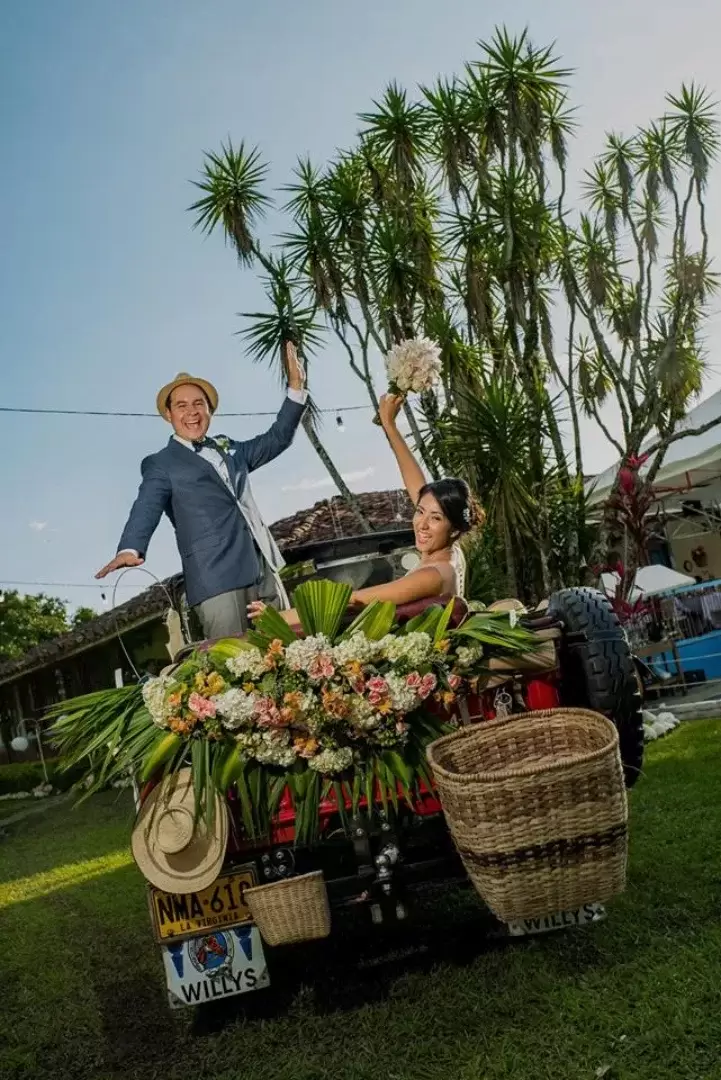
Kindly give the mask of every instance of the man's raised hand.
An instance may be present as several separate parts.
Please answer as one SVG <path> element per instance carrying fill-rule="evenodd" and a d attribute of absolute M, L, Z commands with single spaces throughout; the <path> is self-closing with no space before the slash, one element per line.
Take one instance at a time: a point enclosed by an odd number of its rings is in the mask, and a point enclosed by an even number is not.
<path fill-rule="evenodd" d="M 298 356 L 295 345 L 289 341 L 284 341 L 281 346 L 281 355 L 282 361 L 288 376 L 288 388 L 298 391 L 303 390 L 305 386 L 305 371 L 303 365 Z"/>
<path fill-rule="evenodd" d="M 100 580 L 113 572 L 124 568 L 141 566 L 144 562 L 144 559 L 133 552 L 127 551 L 118 553 L 114 559 L 96 573 L 95 578 Z"/>

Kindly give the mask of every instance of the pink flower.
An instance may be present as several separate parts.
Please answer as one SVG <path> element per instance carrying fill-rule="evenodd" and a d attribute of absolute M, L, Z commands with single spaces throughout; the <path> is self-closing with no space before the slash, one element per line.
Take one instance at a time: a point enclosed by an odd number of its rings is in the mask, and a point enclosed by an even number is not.
<path fill-rule="evenodd" d="M 326 653 L 319 653 L 312 661 L 308 669 L 308 674 L 311 679 L 319 680 L 332 678 L 335 673 L 335 669 L 331 657 Z"/>
<path fill-rule="evenodd" d="M 432 692 L 436 689 L 437 683 L 436 677 L 433 673 L 429 673 L 423 676 L 418 692 L 421 699 L 424 700 L 429 697 Z"/>
<path fill-rule="evenodd" d="M 406 679 L 406 684 L 408 688 L 419 691 L 422 684 L 422 678 L 418 672 L 411 672 Z"/>
<path fill-rule="evenodd" d="M 369 693 L 369 702 L 373 705 L 378 705 L 388 696 L 388 685 L 385 679 L 380 676 L 375 676 L 367 681 L 366 686 Z"/>
<path fill-rule="evenodd" d="M 459 675 L 455 674 L 451 674 L 449 677 L 449 685 L 451 689 L 455 691 L 459 689 L 462 684 L 463 680 Z"/>
<path fill-rule="evenodd" d="M 216 715 L 216 707 L 214 703 L 196 692 L 192 692 L 188 700 L 188 707 L 195 715 L 202 719 L 207 718 L 214 718 Z"/>
<path fill-rule="evenodd" d="M 277 727 L 284 726 L 284 720 L 279 711 L 274 700 L 270 697 L 263 697 L 258 699 L 255 709 L 258 725 L 262 727 Z"/>

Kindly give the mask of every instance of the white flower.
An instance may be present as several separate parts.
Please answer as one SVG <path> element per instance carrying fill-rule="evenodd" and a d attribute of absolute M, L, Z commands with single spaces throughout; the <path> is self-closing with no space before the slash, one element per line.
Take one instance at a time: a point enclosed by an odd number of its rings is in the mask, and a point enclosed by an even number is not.
<path fill-rule="evenodd" d="M 329 749 L 323 750 L 312 758 L 308 762 L 310 768 L 317 772 L 325 774 L 329 774 L 341 772 L 351 764 L 353 756 L 351 748 L 346 747 L 342 747 L 335 749 Z"/>
<path fill-rule="evenodd" d="M 478 644 L 473 646 L 459 646 L 456 651 L 456 659 L 459 667 L 466 669 L 471 668 L 478 664 L 483 656 L 483 648 Z"/>
<path fill-rule="evenodd" d="M 175 680 L 167 676 L 161 676 L 149 679 L 143 684 L 142 694 L 145 705 L 155 725 L 162 728 L 167 728 L 169 716 L 171 711 L 167 705 L 166 699 L 168 691 L 174 684 Z"/>
<path fill-rule="evenodd" d="M 424 632 L 411 632 L 405 635 L 388 635 L 382 639 L 381 644 L 382 654 L 392 663 L 403 661 L 412 667 L 417 667 L 428 661 L 433 651 L 433 644 L 430 635 Z"/>
<path fill-rule="evenodd" d="M 257 703 L 257 695 L 249 694 L 238 688 L 232 688 L 219 695 L 215 695 L 211 700 L 215 706 L 223 724 L 227 729 L 234 730 L 251 720 Z"/>
<path fill-rule="evenodd" d="M 432 389 L 440 380 L 441 366 L 440 351 L 438 345 L 426 338 L 418 338 L 403 341 L 393 346 L 386 357 L 386 367 L 389 383 L 403 394 L 410 392 L 418 393 Z"/>
<path fill-rule="evenodd" d="M 322 634 L 297 640 L 289 644 L 286 649 L 286 662 L 290 670 L 297 671 L 307 671 L 314 659 L 323 653 L 331 654 L 332 650 L 328 638 Z"/>
<path fill-rule="evenodd" d="M 241 753 L 262 763 L 284 767 L 289 767 L 293 765 L 297 756 L 290 742 L 290 737 L 288 731 L 275 729 L 242 733 L 236 737 L 236 743 Z"/>
<path fill-rule="evenodd" d="M 390 701 L 392 706 L 395 711 L 403 713 L 409 713 L 418 707 L 420 699 L 416 691 L 412 688 L 408 686 L 405 677 L 390 672 L 386 677 L 386 681 L 388 685 Z"/>
<path fill-rule="evenodd" d="M 236 656 L 232 657 L 226 662 L 226 666 L 231 673 L 239 678 L 245 675 L 254 678 L 262 676 L 266 672 L 264 656 L 258 648 L 253 647 L 241 650 Z"/>
<path fill-rule="evenodd" d="M 339 667 L 354 661 L 364 664 L 371 662 L 381 654 L 382 650 L 381 642 L 370 640 L 362 631 L 358 631 L 348 639 L 341 642 L 333 648 L 332 652 L 334 660 Z"/>
<path fill-rule="evenodd" d="M 350 699 L 350 720 L 354 727 L 361 730 L 371 730 L 378 726 L 379 719 L 368 699 L 360 695 L 353 695 Z"/>

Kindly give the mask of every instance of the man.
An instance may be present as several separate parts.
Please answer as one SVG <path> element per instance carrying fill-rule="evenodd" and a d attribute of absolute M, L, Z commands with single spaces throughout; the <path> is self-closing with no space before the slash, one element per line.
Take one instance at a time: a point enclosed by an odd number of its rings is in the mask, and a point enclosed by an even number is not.
<path fill-rule="evenodd" d="M 279 606 L 289 606 L 278 572 L 284 561 L 255 504 L 250 488 L 249 474 L 279 456 L 291 444 L 304 410 L 306 397 L 304 373 L 292 344 L 284 344 L 284 360 L 288 378 L 288 394 L 275 421 L 267 432 L 246 441 L 206 437 L 210 423 L 219 403 L 214 385 L 183 372 L 157 393 L 157 410 L 174 428 L 167 447 L 144 459 L 141 465 L 142 483 L 119 543 L 117 556 L 96 574 L 97 579 L 122 568 L 143 565 L 150 539 L 165 512 L 175 529 L 183 570 L 188 604 L 196 610 L 206 639 L 241 633 L 247 629 L 247 606 L 259 600 Z"/>

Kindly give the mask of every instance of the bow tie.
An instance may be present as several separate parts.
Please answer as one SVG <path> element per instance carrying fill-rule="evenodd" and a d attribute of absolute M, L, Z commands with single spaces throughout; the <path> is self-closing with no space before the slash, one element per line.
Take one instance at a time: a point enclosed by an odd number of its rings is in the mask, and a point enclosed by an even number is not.
<path fill-rule="evenodd" d="M 206 436 L 202 439 L 193 441 L 192 445 L 195 452 L 198 453 L 205 447 L 215 448 L 215 444 L 213 439 Z"/>

